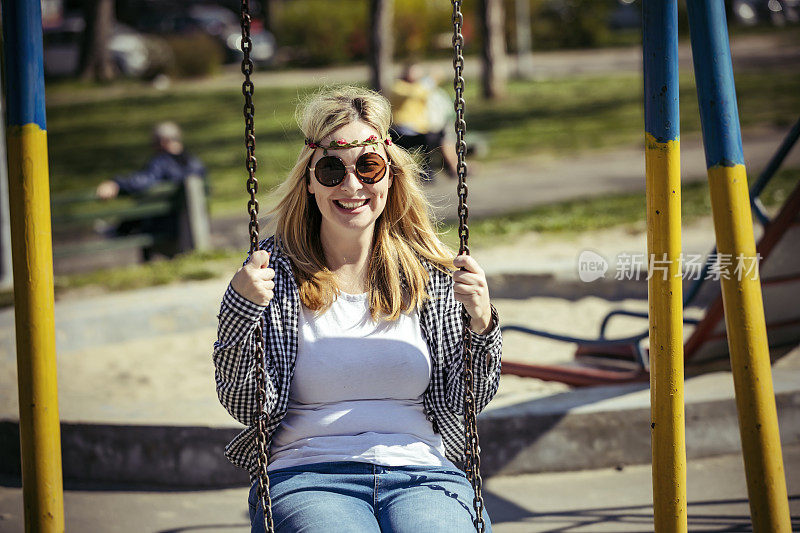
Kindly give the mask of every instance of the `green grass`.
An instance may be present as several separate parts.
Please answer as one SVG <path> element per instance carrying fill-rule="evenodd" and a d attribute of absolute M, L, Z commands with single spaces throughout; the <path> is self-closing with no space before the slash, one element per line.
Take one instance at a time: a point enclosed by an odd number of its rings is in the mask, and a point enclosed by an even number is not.
<path fill-rule="evenodd" d="M 148 263 L 104 269 L 86 273 L 55 276 L 56 295 L 65 291 L 89 287 L 100 287 L 109 291 L 128 290 L 166 284 L 178 281 L 193 281 L 210 279 L 218 277 L 225 273 L 232 275 L 241 264 L 243 257 L 241 251 L 223 250 L 216 250 L 212 252 L 196 252 L 182 255 L 171 260 L 157 260 Z"/>
<path fill-rule="evenodd" d="M 133 92 L 136 96 L 125 96 L 126 85 L 120 86 L 121 96 L 94 103 L 62 103 L 48 107 L 48 132 L 52 191 L 92 188 L 102 180 L 139 169 L 150 157 L 149 136 L 152 125 L 161 120 L 176 120 L 184 127 L 187 147 L 207 164 L 212 187 L 210 202 L 213 215 L 240 210 L 244 199 L 242 96 L 236 90 L 200 92 L 181 90 L 141 93 L 141 88 Z M 565 154 L 641 143 L 643 118 L 640 75 L 622 74 L 585 77 L 574 77 L 533 82 L 511 81 L 506 99 L 495 103 L 479 99 L 475 81 L 467 86 L 467 120 L 470 130 L 485 132 L 490 144 L 490 160 L 538 153 Z M 303 140 L 294 120 L 294 110 L 300 96 L 315 88 L 286 89 L 259 87 L 256 92 L 256 153 L 260 163 L 258 174 L 262 192 L 275 186 L 286 176 L 295 159 Z M 800 71 L 748 71 L 737 73 L 737 87 L 742 127 L 761 125 L 788 126 L 800 115 Z M 681 77 L 682 134 L 697 132 L 700 128 L 694 85 L 689 74 Z M 52 89 L 58 94 L 80 90 L 81 84 L 59 84 Z"/>
<path fill-rule="evenodd" d="M 214 213 L 227 201 L 242 199 L 244 178 L 243 153 L 243 125 L 241 121 L 241 94 L 213 92 L 212 93 L 179 95 L 155 93 L 149 96 L 115 99 L 100 103 L 85 103 L 56 106 L 48 110 L 48 131 L 52 190 L 60 191 L 93 187 L 104 179 L 134 171 L 143 166 L 150 156 L 150 130 L 157 121 L 174 120 L 183 125 L 187 148 L 199 156 L 208 167 L 212 189 L 211 206 Z M 297 96 L 296 91 L 274 89 L 260 91 L 258 100 L 257 135 L 257 156 L 261 162 L 260 175 L 265 186 L 275 185 L 291 166 L 302 137 L 294 125 L 293 114 Z"/>
<path fill-rule="evenodd" d="M 490 133 L 491 158 L 505 158 L 531 153 L 546 153 L 561 154 L 594 149 L 607 149 L 641 142 L 643 126 L 642 80 L 640 76 L 627 74 L 599 77 L 578 77 L 541 81 L 533 83 L 515 82 L 509 85 L 508 96 L 502 102 L 490 103 L 476 99 L 468 100 L 468 127 Z M 760 125 L 788 127 L 800 116 L 800 72 L 778 71 L 747 71 L 737 74 L 736 81 L 741 124 L 743 128 Z M 694 80 L 690 73 L 682 73 L 680 84 L 681 120 L 680 129 L 682 134 L 699 132 L 701 127 Z"/>
<path fill-rule="evenodd" d="M 477 246 L 486 246 L 511 241 L 529 232 L 571 234 L 629 224 L 643 224 L 645 219 L 645 193 L 640 193 L 604 196 L 591 199 L 577 200 L 539 207 L 513 214 L 470 221 L 470 243 Z M 682 223 L 688 223 L 698 218 L 712 214 L 707 182 L 683 185 L 681 192 Z M 800 168 L 782 170 L 775 175 L 761 195 L 762 203 L 773 211 L 779 208 L 800 180 Z M 458 247 L 457 231 L 455 225 L 447 225 L 442 228 L 444 242 L 454 248 Z"/>

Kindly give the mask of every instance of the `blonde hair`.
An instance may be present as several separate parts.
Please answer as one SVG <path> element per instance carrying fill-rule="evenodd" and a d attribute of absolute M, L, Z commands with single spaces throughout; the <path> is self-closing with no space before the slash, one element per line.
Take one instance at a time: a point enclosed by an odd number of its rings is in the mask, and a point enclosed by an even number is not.
<path fill-rule="evenodd" d="M 421 169 L 410 154 L 396 145 L 386 145 L 386 151 L 390 161 L 393 180 L 384 210 L 375 223 L 371 257 L 368 266 L 368 298 L 373 319 L 395 320 L 403 312 L 409 312 L 429 298 L 426 288 L 430 276 L 421 258 L 430 262 L 434 267 L 447 272 L 453 268 L 453 254 L 439 239 L 429 215 L 429 206 L 421 186 Z M 340 292 L 335 277 L 326 265 L 320 237 L 321 214 L 314 199 L 307 193 L 308 167 L 315 150 L 304 145 L 287 179 L 274 191 L 280 201 L 270 212 L 277 242 L 291 260 L 303 304 L 315 311 L 327 309 Z M 360 120 L 375 129 L 382 138 L 386 138 L 391 121 L 391 107 L 386 98 L 376 92 L 358 87 L 345 86 L 323 90 L 310 96 L 299 106 L 296 115 L 299 126 L 306 138 L 319 141 L 345 125 Z M 406 287 L 401 287 L 401 280 L 405 281 Z"/>

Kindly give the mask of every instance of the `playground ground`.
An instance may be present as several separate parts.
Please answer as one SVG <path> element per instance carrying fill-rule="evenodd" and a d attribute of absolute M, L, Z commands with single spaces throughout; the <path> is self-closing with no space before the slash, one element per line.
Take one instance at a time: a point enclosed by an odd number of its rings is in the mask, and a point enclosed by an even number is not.
<path fill-rule="evenodd" d="M 486 483 L 484 494 L 495 533 L 578 532 L 653 532 L 652 499 L 650 490 L 651 472 L 648 464 L 622 468 L 490 478 Z M 129 491 L 105 487 L 76 487 L 65 490 L 66 531 L 122 533 L 187 533 L 194 532 L 243 533 L 248 531 L 247 488 L 203 491 Z M 688 462 L 687 474 L 688 526 L 690 531 L 752 531 L 741 457 L 737 453 Z M 0 485 L 0 531 L 23 531 L 21 488 Z M 788 482 L 793 531 L 800 528 L 800 477 L 789 475 Z M 786 472 L 800 472 L 800 445 L 783 447 Z"/>
<path fill-rule="evenodd" d="M 61 420 L 72 423 L 177 426 L 198 425 L 234 427 L 214 397 L 210 347 L 215 335 L 214 316 L 226 278 L 111 294 L 98 294 L 88 290 L 67 293 L 56 305 Z M 641 458 L 649 455 L 648 424 L 628 443 L 604 440 L 603 427 L 609 420 L 590 411 L 602 407 L 624 419 L 633 403 L 641 416 L 647 390 L 598 392 L 593 398 L 558 383 L 504 376 L 495 403 L 501 416 L 532 406 L 545 410 L 567 404 L 560 423 L 544 429 L 532 439 L 543 446 L 529 455 L 544 462 L 555 438 L 576 438 L 563 430 L 571 420 L 581 433 L 582 454 L 604 455 L 610 469 L 593 467 L 583 471 L 491 476 L 487 482 L 487 503 L 498 533 L 545 531 L 652 531 L 650 467 Z M 585 284 L 577 279 L 576 259 L 582 250 L 591 250 L 612 261 L 619 253 L 641 253 L 646 249 L 643 224 L 569 235 L 528 234 L 514 241 L 476 247 L 472 251 L 488 272 L 502 320 L 566 334 L 594 335 L 604 314 L 615 307 L 641 311 L 647 308 L 646 283 L 608 279 Z M 164 490 L 87 482 L 69 483 L 65 497 L 68 531 L 246 531 L 245 488 L 197 490 Z M 718 425 L 689 418 L 689 526 L 691 531 L 747 531 L 750 523 L 741 456 L 733 451 L 738 442 L 729 375 L 724 368 L 713 379 L 723 390 L 713 403 L 699 397 L 700 407 L 724 410 L 726 418 Z M 537 189 L 517 163 L 489 165 L 483 176 L 476 170 L 472 198 L 493 199 L 509 208 L 503 198 L 518 199 L 526 205 L 571 198 L 598 184 L 610 191 L 643 189 L 643 159 L 633 149 L 606 154 L 602 162 L 588 158 L 561 167 L 582 170 L 583 178 L 557 190 Z M 800 395 L 789 385 L 781 392 L 796 405 L 787 411 L 790 423 L 783 426 L 785 467 L 795 528 L 800 528 Z M 17 411 L 12 310 L 0 310 L 0 421 L 16 419 Z M 504 359 L 541 363 L 560 363 L 572 360 L 572 345 L 508 334 L 504 346 Z M 0 480 L 0 531 L 19 531 L 22 527 L 22 495 L 13 477 Z M 683 248 L 686 253 L 708 253 L 714 240 L 710 217 L 697 219 L 683 228 Z M 683 175 L 703 180 L 702 151 L 696 138 L 693 149 L 685 139 L 685 162 L 697 161 L 700 169 Z M 647 326 L 640 321 L 621 320 L 613 325 L 611 335 L 627 335 Z M 542 177 L 551 177 L 562 162 L 537 160 L 530 166 Z M 609 169 L 608 175 L 629 175 L 627 181 L 592 181 L 597 167 Z M 797 354 L 780 361 L 787 376 L 800 367 Z M 434 187 L 446 204 L 453 183 L 441 179 Z M 781 136 L 768 132 L 761 151 L 767 157 Z M 218 235 L 245 235 L 233 221 Z M 146 314 L 136 310 L 162 304 L 162 312 Z M 528 196 L 491 194 L 499 188 L 506 192 L 523 191 Z M 754 145 L 745 139 L 745 156 Z M 695 457 L 699 446 L 706 452 Z M 625 442 L 625 432 L 616 437 Z"/>
<path fill-rule="evenodd" d="M 79 433 L 86 423 L 115 434 L 119 425 L 158 427 L 164 449 L 176 448 L 171 430 L 187 426 L 234 427 L 214 397 L 210 347 L 214 337 L 214 303 L 226 285 L 225 278 L 111 294 L 74 293 L 57 302 L 61 418 Z M 520 475 L 488 476 L 485 496 L 498 533 L 553 531 L 652 531 L 652 490 L 649 464 L 648 394 L 647 387 L 601 387 L 593 391 L 573 390 L 562 384 L 503 375 L 499 392 L 482 421 L 487 428 L 521 416 L 533 416 L 528 447 L 502 468 L 524 470 L 537 462 L 544 471 Z M 636 253 L 645 247 L 645 233 L 639 228 L 615 228 L 567 236 L 529 235 L 525 240 L 474 249 L 498 289 L 495 301 L 504 320 L 556 331 L 593 333 L 605 313 L 612 308 L 647 309 L 645 284 L 611 280 L 616 296 L 603 295 L 599 285 L 578 281 L 574 262 L 581 249 L 591 249 L 609 259 L 621 252 Z M 161 489 L 157 483 L 138 484 L 68 481 L 65 497 L 68 530 L 121 532 L 246 531 L 246 487 Z M 687 380 L 687 424 L 689 523 L 691 531 L 748 531 L 749 507 L 738 440 L 730 373 L 723 368 L 700 381 Z M 800 406 L 800 350 L 782 358 L 774 367 L 791 507 L 795 522 L 800 521 Z M 572 345 L 508 334 L 503 358 L 541 363 L 562 363 L 572 359 Z M 0 363 L 0 419 L 15 419 L 16 393 L 12 338 L 3 336 Z M 0 479 L 0 531 L 21 531 L 22 496 L 17 479 Z M 702 218 L 683 227 L 684 251 L 705 253 L 714 233 L 709 218 Z M 528 265 L 528 285 L 519 284 L 517 298 L 500 288 L 510 266 L 518 274 L 522 264 Z M 621 320 L 610 333 L 624 335 L 645 325 Z M 170 471 L 140 463 L 137 468 L 169 482 Z M 580 471 L 569 472 L 569 462 L 588 457 L 595 464 Z M 561 419 L 554 425 L 542 424 L 535 411 L 553 412 Z M 67 468 L 90 471 L 94 465 L 73 462 Z M 132 311 L 146 306 L 162 310 L 153 314 Z M 202 450 L 218 458 L 222 446 Z M 498 448 L 488 434 L 482 446 Z M 0 318 L 11 329 L 9 309 Z M 516 265 L 502 259 L 513 254 Z M 129 457 L 142 451 L 131 447 Z M 538 292 L 525 298 L 525 291 Z"/>

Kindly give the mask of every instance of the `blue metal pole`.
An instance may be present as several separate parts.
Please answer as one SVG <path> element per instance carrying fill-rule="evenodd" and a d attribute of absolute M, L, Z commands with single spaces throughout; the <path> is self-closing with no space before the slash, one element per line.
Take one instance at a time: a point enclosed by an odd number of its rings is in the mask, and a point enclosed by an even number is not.
<path fill-rule="evenodd" d="M 8 164 L 16 323 L 23 494 L 26 531 L 45 532 L 64 532 L 64 521 L 60 430 L 58 409 L 55 346 L 53 276 L 43 70 L 41 0 L 9 0 L 3 2 L 3 31 L 6 72 Z"/>
<path fill-rule="evenodd" d="M 684 378 L 682 301 L 680 163 L 677 0 L 650 0 L 643 3 L 643 46 L 647 217 L 647 240 L 650 271 L 648 278 L 648 291 L 650 326 L 650 369 L 652 472 L 655 532 L 687 532 L 685 424 L 683 385 Z"/>
<path fill-rule="evenodd" d="M 760 280 L 757 267 L 754 275 L 741 275 L 742 270 L 735 269 L 741 262 L 745 266 L 758 266 L 741 137 L 724 4 L 723 0 L 687 0 L 693 57 L 709 180 L 710 195 L 719 257 L 729 259 L 720 261 L 723 301 L 750 505 L 754 531 L 789 532 L 791 528 L 785 475 L 782 457 Z"/>

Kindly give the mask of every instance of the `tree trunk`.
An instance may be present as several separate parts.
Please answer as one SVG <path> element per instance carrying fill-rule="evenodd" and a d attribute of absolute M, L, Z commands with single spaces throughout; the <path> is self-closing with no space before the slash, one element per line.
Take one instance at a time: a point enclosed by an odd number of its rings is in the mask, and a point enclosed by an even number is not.
<path fill-rule="evenodd" d="M 394 39 L 392 28 L 393 12 L 393 0 L 370 0 L 370 45 L 369 58 L 371 74 L 371 85 L 375 90 L 383 92 L 389 89 L 393 81 L 392 62 Z"/>
<path fill-rule="evenodd" d="M 274 34 L 274 28 L 276 24 L 278 5 L 277 7 L 278 0 L 262 0 L 262 5 L 264 28 L 269 32 Z"/>
<path fill-rule="evenodd" d="M 531 22 L 529 0 L 516 0 L 515 5 L 516 33 L 516 51 L 517 59 L 516 64 L 517 70 L 516 75 L 523 79 L 531 78 L 533 72 L 532 49 L 532 41 Z"/>
<path fill-rule="evenodd" d="M 86 79 L 93 79 L 97 81 L 109 81 L 115 76 L 115 68 L 108 45 L 112 32 L 114 20 L 114 0 L 85 0 L 85 12 L 87 19 L 86 27 L 84 33 L 81 52 L 81 78 Z"/>
<path fill-rule="evenodd" d="M 483 96 L 488 99 L 499 99 L 505 94 L 506 84 L 506 64 L 504 25 L 504 8 L 502 0 L 480 0 L 479 5 L 480 9 L 479 16 L 483 40 L 482 60 L 483 65 L 482 74 L 482 86 Z"/>

